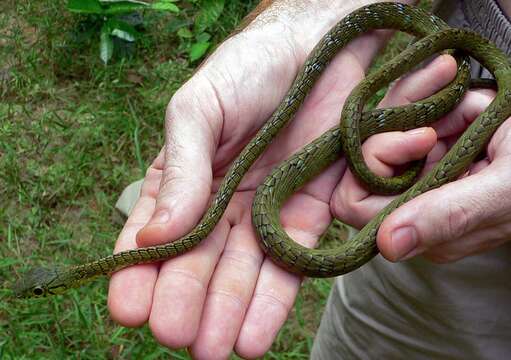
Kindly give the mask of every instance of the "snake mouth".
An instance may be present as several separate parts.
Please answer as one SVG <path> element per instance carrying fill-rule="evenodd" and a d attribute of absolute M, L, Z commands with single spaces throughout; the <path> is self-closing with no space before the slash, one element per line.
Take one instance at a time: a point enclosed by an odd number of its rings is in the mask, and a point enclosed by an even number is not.
<path fill-rule="evenodd" d="M 53 268 L 47 268 L 37 267 L 29 270 L 25 273 L 16 281 L 12 287 L 12 290 L 16 298 L 38 298 L 47 296 L 49 293 L 48 289 L 50 284 L 57 278 L 58 272 Z"/>

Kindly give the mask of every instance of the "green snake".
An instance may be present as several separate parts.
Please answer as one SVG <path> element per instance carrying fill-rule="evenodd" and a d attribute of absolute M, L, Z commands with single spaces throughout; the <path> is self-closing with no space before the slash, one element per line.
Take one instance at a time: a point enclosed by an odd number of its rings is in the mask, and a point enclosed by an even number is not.
<path fill-rule="evenodd" d="M 131 265 L 166 260 L 188 251 L 201 242 L 215 227 L 244 175 L 276 135 L 294 116 L 315 82 L 334 56 L 356 36 L 373 29 L 395 29 L 409 33 L 420 38 L 397 57 L 377 71 L 367 76 L 352 92 L 346 101 L 342 112 L 340 124 L 306 146 L 276 168 L 271 173 L 257 189 L 252 209 L 253 223 L 260 237 L 263 249 L 277 264 L 297 274 L 315 277 L 330 277 L 346 273 L 363 265 L 377 254 L 376 237 L 379 226 L 387 215 L 406 201 L 456 178 L 464 173 L 502 122 L 511 115 L 511 65 L 506 55 L 487 40 L 472 32 L 450 28 L 440 19 L 418 8 L 398 3 L 378 3 L 358 9 L 341 20 L 324 36 L 311 53 L 284 99 L 270 118 L 234 161 L 224 178 L 211 204 L 196 227 L 188 234 L 177 240 L 163 245 L 127 250 L 85 264 L 68 267 L 35 268 L 27 272 L 13 287 L 17 297 L 37 297 L 62 293 L 69 288 L 76 287 L 100 275 L 107 275 Z M 410 187 L 384 209 L 353 238 L 332 249 L 308 249 L 294 242 L 285 232 L 280 223 L 280 207 L 294 192 L 344 154 L 357 177 L 373 191 L 388 194 Z M 476 119 L 434 169 L 413 185 L 415 175 L 420 171 L 422 162 L 415 163 L 401 176 L 393 178 L 382 178 L 372 174 L 365 164 L 361 151 L 361 141 L 374 134 L 392 130 L 405 130 L 431 123 L 458 103 L 469 85 L 468 59 L 464 53 L 475 58 L 494 75 L 498 88 L 497 95 L 487 109 Z M 445 49 L 457 49 L 458 73 L 456 79 L 438 93 L 417 103 L 401 107 L 368 111 L 363 111 L 365 103 L 372 94 L 432 55 Z"/>

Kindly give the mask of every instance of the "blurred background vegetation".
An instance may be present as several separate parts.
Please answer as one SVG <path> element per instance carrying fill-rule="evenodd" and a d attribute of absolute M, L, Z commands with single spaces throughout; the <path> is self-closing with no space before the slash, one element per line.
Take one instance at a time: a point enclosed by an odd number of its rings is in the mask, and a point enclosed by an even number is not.
<path fill-rule="evenodd" d="M 100 38 L 104 17 L 100 15 L 69 12 L 66 0 L 1 0 L 0 5 L 0 315 L 0 359 L 58 359 L 66 358 L 89 359 L 130 359 L 189 358 L 185 351 L 172 352 L 156 343 L 147 327 L 132 329 L 120 327 L 110 320 L 106 306 L 107 279 L 103 279 L 63 296 L 33 301 L 17 301 L 11 298 L 10 283 L 33 264 L 74 264 L 81 260 L 110 254 L 123 222 L 113 206 L 122 189 L 131 182 L 140 178 L 163 143 L 163 124 L 165 107 L 173 93 L 190 75 L 203 56 L 225 38 L 258 1 L 184 0 L 173 2 L 179 11 L 139 11 L 135 16 L 136 40 L 128 42 L 114 35 L 112 56 L 106 67 L 100 55 Z M 277 339 L 268 358 L 307 359 L 323 304 L 329 291 L 329 282 L 324 280 L 308 281 L 298 300 L 290 320 Z"/>
<path fill-rule="evenodd" d="M 34 264 L 74 264 L 81 259 L 90 259 L 110 253 L 124 221 L 113 207 L 124 186 L 143 176 L 146 168 L 163 144 L 163 124 L 165 107 L 173 93 L 191 74 L 201 59 L 223 39 L 256 4 L 256 0 L 157 0 L 164 9 L 149 9 L 105 14 L 105 5 L 96 0 L 90 0 L 94 11 L 79 11 L 80 0 L 1 0 L 0 8 L 0 359 L 144 359 L 189 358 L 185 350 L 171 351 L 157 344 L 147 328 L 129 329 L 118 326 L 109 317 L 106 305 L 107 280 L 103 279 L 59 297 L 29 301 L 12 300 L 9 287 L 14 279 Z M 330 280 L 310 279 L 305 281 L 289 319 L 266 358 L 271 359 L 308 359 L 313 339 L 331 284 Z M 400 36 L 377 62 L 399 51 L 409 40 Z"/>

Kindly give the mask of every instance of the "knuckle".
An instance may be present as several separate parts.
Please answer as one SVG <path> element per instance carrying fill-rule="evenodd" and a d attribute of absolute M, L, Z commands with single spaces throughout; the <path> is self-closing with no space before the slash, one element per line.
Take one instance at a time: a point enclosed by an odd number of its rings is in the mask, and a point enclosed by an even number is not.
<path fill-rule="evenodd" d="M 199 293 L 205 292 L 207 288 L 207 281 L 196 272 L 184 266 L 176 266 L 165 270 L 166 275 L 170 274 L 174 277 L 174 281 L 180 284 L 185 284 L 189 287 L 193 287 Z"/>
<path fill-rule="evenodd" d="M 208 296 L 215 296 L 221 299 L 225 306 L 227 304 L 233 305 L 241 309 L 245 309 L 248 307 L 248 303 L 246 299 L 241 295 L 237 292 L 234 291 L 230 288 L 215 288 L 217 289 L 212 289 L 208 291 Z"/>
<path fill-rule="evenodd" d="M 267 305 L 270 308 L 281 308 L 282 312 L 287 314 L 291 309 L 293 301 L 289 299 L 283 298 L 281 296 L 277 296 L 275 293 L 269 292 L 256 292 L 254 295 L 254 300 Z"/>
<path fill-rule="evenodd" d="M 348 196 L 343 196 L 342 192 L 337 192 L 332 198 L 330 203 L 330 207 L 335 217 L 341 219 L 348 224 L 357 227 L 361 225 L 361 220 L 365 214 L 362 203 L 350 200 Z"/>
<path fill-rule="evenodd" d="M 473 210 L 469 210 L 468 206 L 456 202 L 452 202 L 448 204 L 447 213 L 447 224 L 442 235 L 443 239 L 441 240 L 447 240 L 460 238 L 462 236 L 468 231 L 470 224 L 471 214 Z"/>
<path fill-rule="evenodd" d="M 145 173 L 145 177 L 147 178 L 151 178 L 159 176 L 161 176 L 162 170 L 158 169 L 153 166 L 149 166 L 146 171 Z"/>
<path fill-rule="evenodd" d="M 164 177 L 162 181 L 161 187 L 165 187 L 169 186 L 174 183 L 185 182 L 189 180 L 187 175 L 187 171 L 183 165 L 175 162 L 167 165 L 163 171 Z"/>
<path fill-rule="evenodd" d="M 335 217 L 344 219 L 344 220 L 348 221 L 347 214 L 349 213 L 347 210 L 347 204 L 345 198 L 340 191 L 336 191 L 332 197 L 330 201 L 330 207 Z"/>
<path fill-rule="evenodd" d="M 166 118 L 169 122 L 180 118 L 177 114 L 183 113 L 189 106 L 189 101 L 190 95 L 189 85 L 186 83 L 178 89 L 174 94 L 168 104 L 166 108 Z"/>
<path fill-rule="evenodd" d="M 204 189 L 211 189 L 211 179 L 208 177 L 197 173 L 195 174 L 191 173 L 189 168 L 184 165 L 176 164 L 169 164 L 164 171 L 164 175 L 161 180 L 160 188 L 170 192 L 175 192 L 177 196 L 185 190 L 183 189 L 188 189 L 186 193 L 194 193 L 199 192 Z"/>
<path fill-rule="evenodd" d="M 182 196 L 184 192 L 189 193 L 187 192 L 191 190 L 189 185 L 189 181 L 184 177 L 180 175 L 173 172 L 167 172 L 164 177 L 162 177 L 160 184 L 160 192 L 168 199 L 174 199 L 178 198 Z"/>
<path fill-rule="evenodd" d="M 229 262 L 233 268 L 238 268 L 239 270 L 244 272 L 249 271 L 253 271 L 259 268 L 261 263 L 261 257 L 254 255 L 251 251 L 243 250 L 232 250 L 225 249 L 222 254 L 222 259 Z"/>
<path fill-rule="evenodd" d="M 175 130 L 183 128 L 195 127 L 197 131 L 204 132 L 216 138 L 220 135 L 221 126 L 225 116 L 225 107 L 221 93 L 211 78 L 210 72 L 205 71 L 196 74 L 182 86 L 175 93 L 169 102 L 166 109 L 166 124 L 167 136 L 173 137 Z M 232 85 L 226 85 L 225 88 L 232 88 Z M 218 73 L 215 77 L 221 77 Z M 177 143 L 180 141 L 173 141 Z"/>

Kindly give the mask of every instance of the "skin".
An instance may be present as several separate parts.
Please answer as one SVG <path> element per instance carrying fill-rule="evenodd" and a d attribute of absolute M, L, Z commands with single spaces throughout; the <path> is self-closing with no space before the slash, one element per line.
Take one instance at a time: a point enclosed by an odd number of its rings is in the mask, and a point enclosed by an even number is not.
<path fill-rule="evenodd" d="M 300 286 L 301 279 L 282 270 L 264 257 L 251 226 L 250 207 L 255 189 L 270 169 L 303 145 L 337 123 L 342 102 L 362 76 L 378 48 L 388 36 L 389 32 L 375 32 L 359 38 L 337 56 L 308 98 L 297 117 L 246 175 L 220 223 L 209 237 L 189 253 L 163 263 L 133 266 L 113 275 L 110 283 L 108 303 L 112 318 L 122 325 L 130 327 L 140 326 L 147 322 L 157 341 L 170 348 L 187 347 L 196 359 L 227 358 L 233 350 L 244 358 L 260 357 L 267 351 L 288 315 Z M 115 251 L 164 243 L 177 238 L 189 231 L 202 214 L 230 162 L 282 99 L 307 54 L 327 29 L 353 8 L 372 1 L 346 1 L 334 8 L 330 1 L 276 1 L 239 33 L 231 37 L 212 54 L 196 73 L 171 99 L 166 113 L 166 144 L 147 172 L 141 195 L 116 244 Z M 383 223 L 378 235 L 378 245 L 384 256 L 393 262 L 402 258 L 405 247 L 409 256 L 420 253 L 436 262 L 450 261 L 497 246 L 509 232 L 507 205 L 489 201 L 509 193 L 504 177 L 511 174 L 505 167 L 507 122 L 495 135 L 488 149 L 488 157 L 471 168 L 472 175 L 419 197 L 396 211 Z M 358 185 L 346 168 L 345 162 L 341 160 L 296 194 L 285 206 L 281 215 L 285 228 L 295 240 L 312 247 L 334 215 L 357 226 L 362 226 L 392 198 L 372 195 Z M 433 128 L 383 134 L 368 139 L 364 146 L 365 157 L 372 170 L 382 175 L 390 175 L 394 166 L 428 155 L 430 165 L 440 158 L 454 138 L 490 101 L 492 94 L 488 92 L 470 92 L 456 111 Z M 426 68 L 404 78 L 389 93 L 381 106 L 403 104 L 430 95 L 446 84 L 456 71 L 454 59 L 442 56 Z M 411 240 L 391 234 L 407 225 L 416 228 L 415 249 L 409 250 Z M 430 196 L 442 196 L 453 205 L 447 207 L 431 201 Z M 491 229 L 484 225 L 487 218 L 495 219 Z M 435 221 L 438 226 L 429 227 L 430 221 Z"/>

